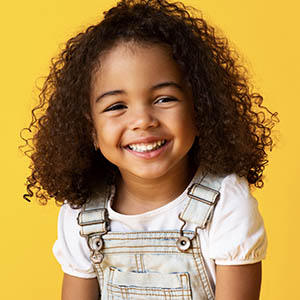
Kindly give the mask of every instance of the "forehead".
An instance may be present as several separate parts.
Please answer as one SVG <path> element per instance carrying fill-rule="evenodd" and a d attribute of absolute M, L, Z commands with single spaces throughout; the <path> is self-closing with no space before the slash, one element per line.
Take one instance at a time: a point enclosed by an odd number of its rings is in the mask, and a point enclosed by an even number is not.
<path fill-rule="evenodd" d="M 92 80 L 92 88 L 102 89 L 111 88 L 111 86 L 124 85 L 152 85 L 158 81 L 174 80 L 172 81 L 182 82 L 184 78 L 184 74 L 182 70 L 173 58 L 172 55 L 171 49 L 166 46 L 158 44 L 142 44 L 135 42 L 121 42 L 109 50 L 107 50 L 100 56 L 98 69 L 93 73 Z"/>
<path fill-rule="evenodd" d="M 134 41 L 122 41 L 116 43 L 113 47 L 109 49 L 104 51 L 99 58 L 100 63 L 103 65 L 107 64 L 113 60 L 124 57 L 134 59 L 139 59 L 140 57 L 155 58 L 159 57 L 170 62 L 174 62 L 172 58 L 172 51 L 170 47 L 164 44 L 153 43 L 147 42 L 149 43 L 145 43 Z"/>

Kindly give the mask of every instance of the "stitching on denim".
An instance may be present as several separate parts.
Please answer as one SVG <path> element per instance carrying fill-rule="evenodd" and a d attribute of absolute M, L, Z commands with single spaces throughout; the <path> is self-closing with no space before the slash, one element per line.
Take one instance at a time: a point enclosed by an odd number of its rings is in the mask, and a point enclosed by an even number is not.
<path fill-rule="evenodd" d="M 165 292 L 171 293 L 172 297 L 187 297 L 191 296 L 191 291 L 186 289 L 168 289 L 160 288 L 162 289 L 148 288 L 144 288 L 126 287 L 122 287 L 108 283 L 108 290 L 113 293 L 123 295 L 122 289 L 126 289 L 127 296 L 128 295 L 137 295 L 146 296 L 144 295 L 153 296 L 163 296 Z"/>
<path fill-rule="evenodd" d="M 101 284 L 103 280 L 103 276 L 101 266 L 98 264 L 93 264 L 94 272 L 95 270 L 99 286 L 101 286 Z"/>
<path fill-rule="evenodd" d="M 162 288 L 148 287 L 144 287 L 126 286 L 120 286 L 117 284 L 108 282 L 107 285 L 108 286 L 113 289 L 118 289 L 116 290 L 123 288 L 123 287 L 129 289 L 130 291 L 133 290 L 137 292 L 144 291 L 162 292 L 165 290 L 174 292 L 175 294 L 179 292 L 182 293 L 189 293 L 191 292 L 190 289 L 184 288 Z"/>
<path fill-rule="evenodd" d="M 128 246 L 130 245 L 122 246 L 117 246 L 105 247 L 105 249 L 110 249 L 127 248 L 149 248 L 153 247 L 158 248 L 170 247 L 178 249 L 176 245 L 155 245 L 151 244 L 153 245 L 136 245 Z M 179 250 L 178 253 L 181 253 Z"/>
<path fill-rule="evenodd" d="M 135 254 L 135 257 L 137 269 L 138 272 L 142 272 L 143 273 L 145 271 L 143 265 L 143 258 L 141 254 Z"/>
<path fill-rule="evenodd" d="M 141 272 L 140 271 L 138 260 L 137 258 L 138 254 L 136 254 L 134 255 L 135 259 L 136 267 L 137 272 Z"/>
<path fill-rule="evenodd" d="M 136 249 L 140 249 L 153 248 L 153 251 L 158 253 L 162 252 L 163 253 L 168 250 L 161 250 L 161 248 L 172 248 L 172 252 L 180 254 L 182 254 L 178 249 L 176 245 L 155 245 L 151 244 L 153 245 L 136 245 L 128 246 L 130 245 L 122 246 L 116 246 L 106 247 L 103 249 L 103 253 L 115 253 L 114 249 L 115 250 L 122 249 L 120 250 L 129 249 L 127 250 L 133 253 Z M 190 250 L 190 249 L 184 253 L 185 255 L 188 254 L 192 254 Z"/>
<path fill-rule="evenodd" d="M 146 272 L 146 270 L 144 262 L 144 255 L 142 254 L 140 255 L 142 270 L 142 272 Z"/>
<path fill-rule="evenodd" d="M 103 269 L 101 265 L 98 265 L 97 269 L 95 266 L 96 270 L 98 279 L 100 294 L 101 296 L 101 288 L 105 287 L 104 286 L 104 276 Z"/>
<path fill-rule="evenodd" d="M 191 250 L 192 249 L 190 249 L 183 254 L 181 253 L 175 245 L 143 245 L 133 246 L 135 245 L 130 246 L 126 245 L 127 246 L 121 246 L 105 247 L 103 250 L 103 254 L 116 253 L 121 253 L 122 250 L 128 249 L 124 253 L 137 253 L 137 251 L 140 253 L 176 253 L 180 255 L 191 255 L 193 254 Z M 167 249 L 172 248 L 172 250 L 164 250 L 163 248 Z M 149 248 L 154 248 L 150 251 Z"/>
<path fill-rule="evenodd" d="M 169 236 L 163 237 L 165 236 L 159 237 L 147 237 L 133 238 L 135 237 L 131 238 L 126 238 L 128 237 L 122 238 L 116 238 L 108 239 L 104 238 L 106 236 L 103 236 L 103 241 L 104 240 L 114 241 L 121 240 L 134 240 L 132 241 L 137 240 L 175 240 L 180 236 L 179 234 L 175 236 Z"/>
<path fill-rule="evenodd" d="M 109 269 L 109 276 L 108 281 L 109 283 L 113 283 L 113 280 L 115 269 L 111 267 Z"/>
<path fill-rule="evenodd" d="M 122 297 L 122 299 L 127 299 L 125 298 L 126 294 L 126 290 L 124 291 L 124 289 L 123 287 L 119 287 Z M 124 297 L 124 293 L 125 292 L 125 295 Z"/>
<path fill-rule="evenodd" d="M 166 231 L 135 231 L 126 232 L 127 235 L 131 235 L 135 234 L 139 235 L 146 234 L 146 235 L 153 234 L 168 234 L 172 233 L 175 234 L 179 232 L 176 230 L 168 230 Z M 111 231 L 106 234 L 108 235 L 121 235 L 125 233 L 123 232 L 115 232 Z"/>
<path fill-rule="evenodd" d="M 184 286 L 183 282 L 183 278 L 184 274 L 180 274 L 181 287 L 183 288 Z M 184 300 L 183 296 L 182 299 L 183 300 Z"/>
<path fill-rule="evenodd" d="M 126 300 L 129 300 L 129 296 L 128 289 L 127 287 L 124 287 L 125 292 Z"/>
<path fill-rule="evenodd" d="M 176 251 L 155 251 L 157 250 L 150 251 L 142 250 L 140 251 L 139 252 L 139 253 L 146 254 L 158 254 L 156 253 L 163 254 L 178 254 L 178 252 Z M 132 255 L 136 252 L 128 251 L 121 251 L 115 252 L 111 251 L 113 252 L 104 252 L 105 255 L 109 255 L 111 256 L 117 254 L 132 254 Z M 193 254 L 189 255 L 192 256 L 192 255 Z"/>
<path fill-rule="evenodd" d="M 202 267 L 202 271 L 203 275 L 205 278 L 204 286 L 204 290 L 206 291 L 207 296 L 209 300 L 213 300 L 214 298 L 214 297 L 209 281 L 206 270 L 205 270 L 203 258 L 202 253 L 200 250 L 201 248 L 199 235 L 197 235 L 196 242 L 198 247 L 195 249 L 197 249 L 199 258 L 201 262 Z"/>
<path fill-rule="evenodd" d="M 180 236 L 180 232 L 178 230 L 176 231 L 158 231 L 138 232 L 128 232 L 124 233 L 120 232 L 109 232 L 105 235 L 103 237 L 104 240 L 137 240 L 158 239 L 156 240 L 165 239 L 176 239 Z M 188 230 L 184 230 L 185 235 L 192 235 L 192 232 Z M 115 236 L 123 236 L 125 235 L 126 237 L 112 237 Z M 137 237 L 127 237 L 130 236 L 134 235 Z M 158 235 L 160 236 L 155 236 Z"/>
<path fill-rule="evenodd" d="M 199 268 L 199 263 L 198 265 L 196 254 L 194 250 L 196 250 L 194 246 L 196 242 L 195 241 L 194 239 L 192 246 L 193 257 L 197 270 L 201 284 L 203 289 L 204 289 L 204 286 L 202 277 L 201 272 Z"/>
<path fill-rule="evenodd" d="M 200 269 L 201 263 L 202 261 L 202 268 L 204 267 L 201 252 L 201 246 L 198 239 L 193 239 L 192 246 L 186 253 L 181 253 L 174 244 L 170 244 L 175 241 L 179 237 L 179 233 L 177 230 L 173 238 L 167 235 L 162 234 L 162 232 L 157 232 L 158 236 L 154 236 L 148 233 L 148 235 L 144 236 L 140 233 L 130 237 L 123 234 L 123 238 L 115 238 L 115 241 L 106 240 L 103 253 L 109 257 L 116 255 L 129 254 L 132 258 L 132 262 L 134 263 L 133 255 L 135 255 L 135 261 L 138 271 L 146 271 L 145 267 L 144 254 L 168 254 L 175 255 L 179 258 L 184 255 L 190 257 L 196 266 L 196 277 L 199 277 L 203 291 L 207 295 L 207 290 L 211 285 L 206 286 L 203 281 L 205 277 L 207 280 L 207 274 Z M 111 300 L 120 298 L 129 300 L 133 297 L 138 300 L 140 299 L 144 299 L 145 295 L 149 295 L 151 299 L 155 299 L 158 297 L 168 300 L 174 299 L 179 300 L 192 300 L 192 287 L 188 283 L 183 290 L 184 280 L 189 280 L 186 274 L 180 275 L 181 285 L 181 289 L 153 288 L 141 288 L 127 287 L 121 292 L 121 287 L 117 286 L 113 282 L 108 284 L 104 277 L 107 292 Z M 111 245 L 118 244 L 118 239 L 125 242 L 127 241 L 134 245 L 128 246 L 124 243 L 126 246 L 108 246 Z M 112 267 L 112 281 L 115 269 Z M 135 241 L 143 245 L 138 246 L 136 245 Z M 187 235 L 193 235 L 189 230 Z M 158 242 L 158 246 L 154 244 Z M 102 269 L 102 277 L 104 275 Z M 208 299 L 212 300 L 213 298 Z"/>
<path fill-rule="evenodd" d="M 181 285 L 182 289 L 184 286 L 182 276 L 183 278 L 184 274 L 179 274 L 180 278 Z"/>

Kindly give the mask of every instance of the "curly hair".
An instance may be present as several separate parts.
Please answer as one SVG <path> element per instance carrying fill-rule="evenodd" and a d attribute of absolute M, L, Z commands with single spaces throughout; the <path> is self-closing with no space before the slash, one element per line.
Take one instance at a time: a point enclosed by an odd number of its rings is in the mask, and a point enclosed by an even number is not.
<path fill-rule="evenodd" d="M 184 69 L 193 94 L 196 126 L 198 135 L 191 150 L 196 164 L 201 166 L 203 170 L 216 174 L 224 174 L 235 173 L 248 179 L 248 183 L 261 188 L 263 184 L 263 172 L 267 163 L 267 151 L 272 149 L 273 143 L 271 132 L 274 125 L 278 120 L 277 113 L 271 113 L 266 107 L 262 106 L 263 98 L 260 94 L 251 92 L 245 69 L 239 65 L 236 52 L 231 49 L 226 38 L 217 36 L 214 28 L 207 24 L 200 14 L 194 15 L 195 9 L 185 6 L 182 2 L 171 3 L 165 0 L 122 0 L 114 7 L 104 13 L 104 18 L 99 24 L 91 26 L 68 41 L 60 54 L 51 61 L 50 72 L 39 94 L 40 103 L 32 110 L 32 120 L 28 128 L 24 128 L 22 132 L 27 131 L 31 134 L 31 138 L 25 138 L 24 153 L 31 158 L 31 174 L 27 179 L 27 192 L 23 197 L 28 200 L 35 195 L 44 205 L 52 197 L 59 203 L 68 202 L 74 207 L 83 206 L 90 194 L 90 183 L 95 176 L 102 178 L 117 169 L 94 148 L 92 135 L 93 127 L 90 110 L 90 90 L 92 73 L 99 64 L 99 58 L 103 52 L 124 41 L 133 41 L 146 44 L 160 44 L 169 47 L 175 61 Z"/>

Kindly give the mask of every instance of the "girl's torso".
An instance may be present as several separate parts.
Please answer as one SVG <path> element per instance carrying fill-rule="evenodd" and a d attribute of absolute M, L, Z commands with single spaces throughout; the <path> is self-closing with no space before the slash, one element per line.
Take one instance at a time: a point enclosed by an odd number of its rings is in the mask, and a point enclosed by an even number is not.
<path fill-rule="evenodd" d="M 208 278 L 201 251 L 201 245 L 197 230 L 204 230 L 212 216 L 216 204 L 219 198 L 219 190 L 221 186 L 222 178 L 209 178 L 209 177 L 198 174 L 194 177 L 194 182 L 189 191 L 170 205 L 143 215 L 145 219 L 154 214 L 161 215 L 161 210 L 169 209 L 171 213 L 175 212 L 181 224 L 177 230 L 122 232 L 111 231 L 109 217 L 114 214 L 111 208 L 107 211 L 107 204 L 111 204 L 106 195 L 104 187 L 102 192 L 95 193 L 95 197 L 89 202 L 79 216 L 79 223 L 82 227 L 81 234 L 87 238 L 91 252 L 91 256 L 98 279 L 101 291 L 101 299 L 178 299 L 211 300 L 215 297 Z M 192 231 L 185 231 L 187 224 L 194 227 Z M 113 199 L 114 192 L 110 192 L 110 199 Z M 179 217 L 175 209 L 181 209 Z M 168 224 L 169 228 L 173 225 L 171 220 Z M 184 207 L 180 204 L 186 202 Z"/>
<path fill-rule="evenodd" d="M 226 177 L 222 182 L 220 199 L 216 207 L 212 220 L 205 229 L 199 230 L 190 247 L 186 252 L 179 251 L 176 243 L 180 235 L 180 229 L 183 223 L 177 216 L 183 210 L 189 199 L 185 191 L 180 197 L 162 207 L 144 214 L 132 216 L 119 214 L 111 209 L 111 204 L 107 207 L 110 219 L 108 232 L 103 235 L 104 246 L 101 250 L 104 255 L 100 271 L 103 277 L 100 281 L 103 299 L 212 299 L 215 286 L 215 264 L 225 264 L 230 265 L 252 263 L 262 260 L 265 256 L 266 244 L 266 238 L 262 219 L 257 208 L 257 202 L 249 192 L 247 182 L 243 179 L 233 174 Z M 68 205 L 64 205 L 60 211 L 58 227 L 58 239 L 54 246 L 54 253 L 64 272 L 77 277 L 89 278 L 96 277 L 89 256 L 89 249 L 85 239 L 78 234 L 80 227 L 76 222 L 76 218 L 80 210 L 71 209 Z M 192 237 L 198 221 L 190 221 L 184 227 L 184 236 Z M 192 210 L 191 217 L 197 216 Z"/>

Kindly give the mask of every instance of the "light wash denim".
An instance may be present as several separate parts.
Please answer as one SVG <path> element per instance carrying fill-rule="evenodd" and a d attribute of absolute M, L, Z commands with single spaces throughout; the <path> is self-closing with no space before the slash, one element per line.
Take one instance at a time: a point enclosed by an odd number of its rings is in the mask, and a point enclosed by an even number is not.
<path fill-rule="evenodd" d="M 219 197 L 220 180 L 215 180 L 213 184 L 203 176 L 199 184 L 193 185 L 189 190 L 189 201 L 180 216 L 184 225 L 190 221 L 198 225 L 194 231 L 185 231 L 183 226 L 180 230 L 170 231 L 144 232 L 109 232 L 109 221 L 105 207 L 108 197 L 107 191 L 103 189 L 95 194 L 93 199 L 86 205 L 78 217 L 78 222 L 81 226 L 81 235 L 86 236 L 91 252 L 91 258 L 98 278 L 102 300 L 140 300 L 144 299 L 155 300 L 171 300 L 175 299 L 182 300 L 214 300 L 214 295 L 209 282 L 201 251 L 200 239 L 196 229 L 204 228 L 212 216 L 214 207 Z"/>

